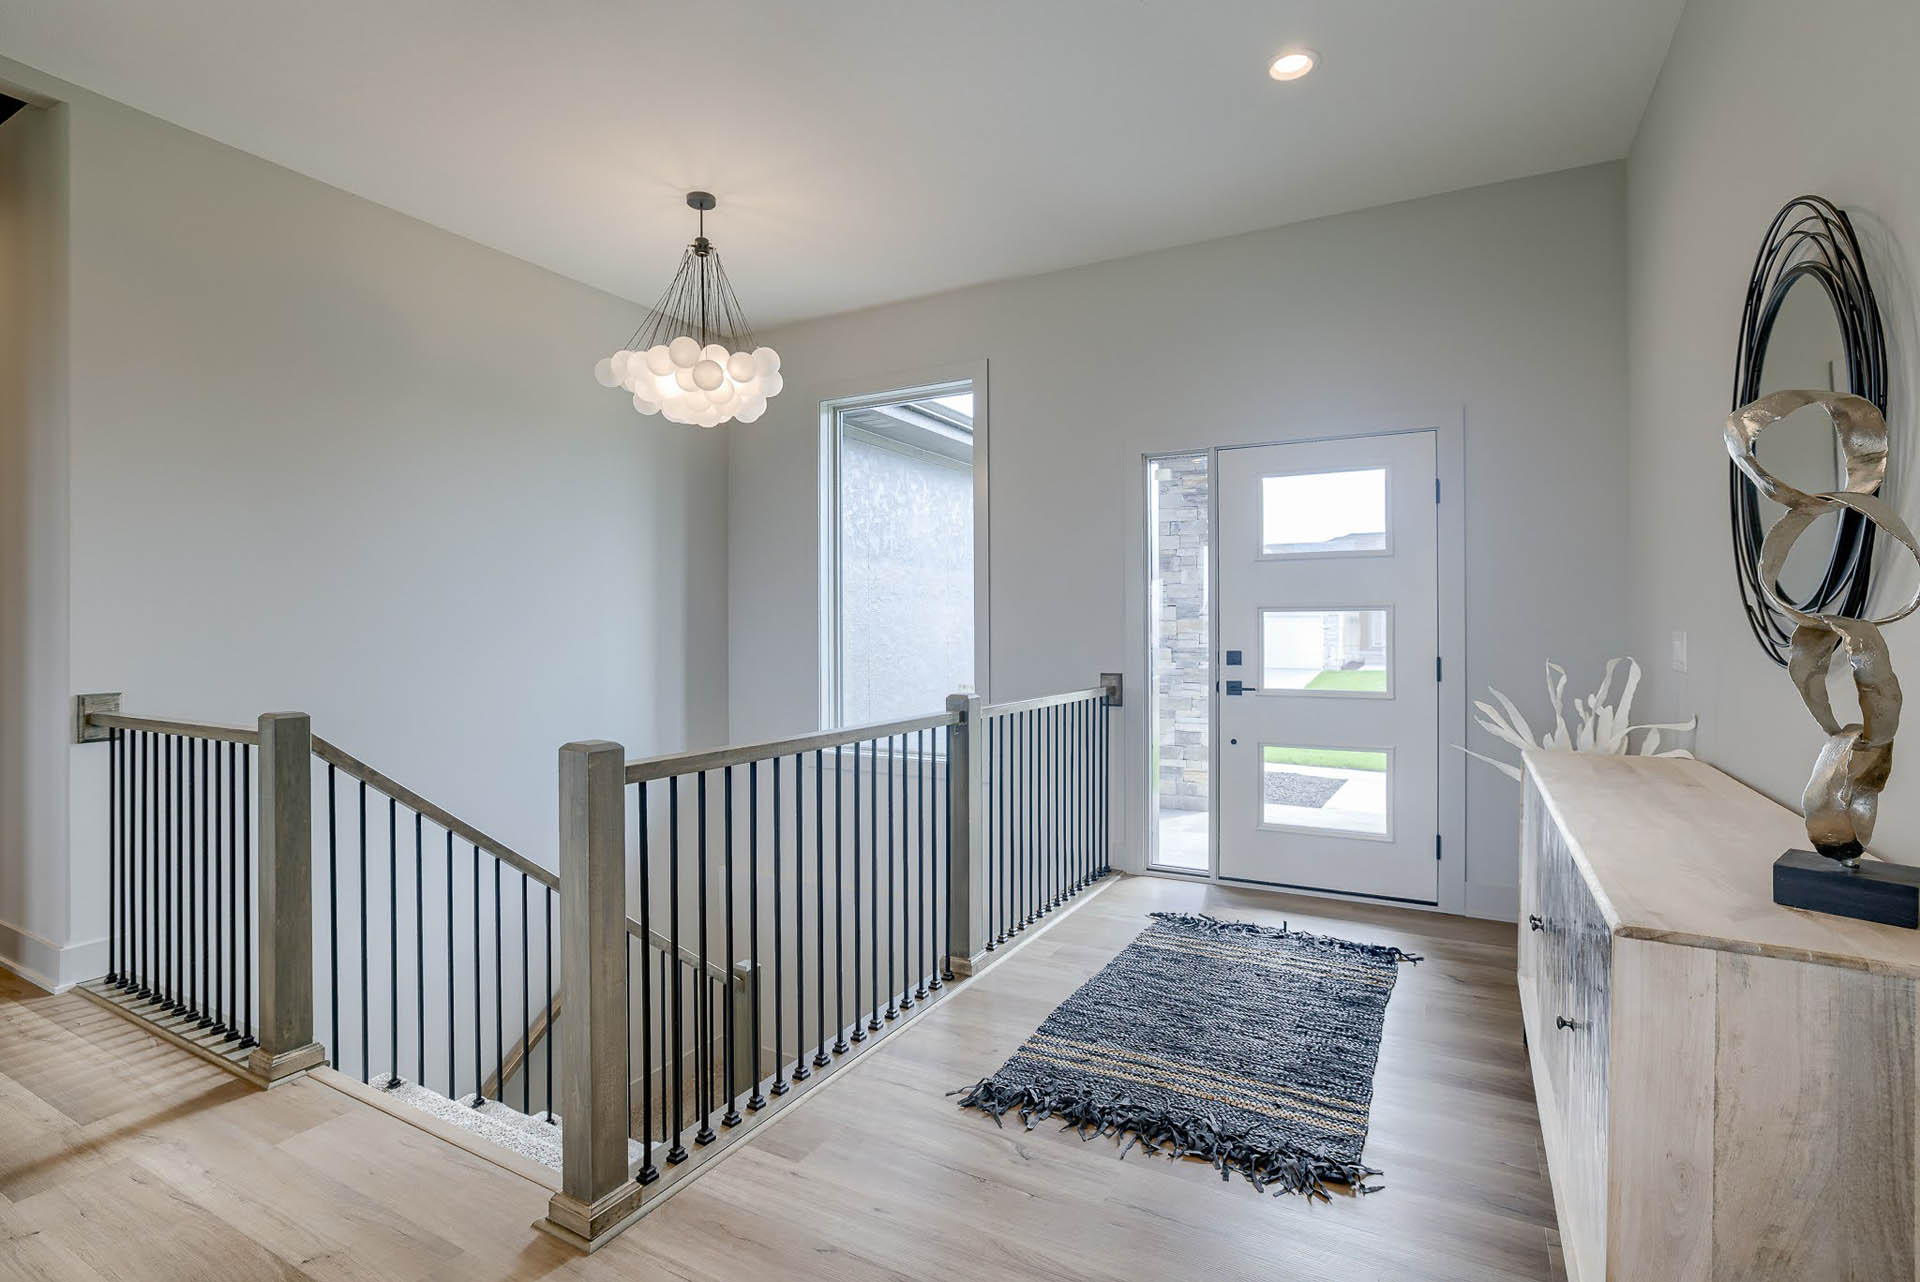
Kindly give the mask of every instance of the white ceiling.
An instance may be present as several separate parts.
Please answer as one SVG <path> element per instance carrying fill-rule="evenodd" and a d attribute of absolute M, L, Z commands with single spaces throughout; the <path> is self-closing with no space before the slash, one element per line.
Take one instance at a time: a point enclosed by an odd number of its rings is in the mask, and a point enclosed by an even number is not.
<path fill-rule="evenodd" d="M 682 0 L 320 0 L 0 0 L 0 50 L 19 61 L 408 214 L 645 304 L 657 296 L 693 226 L 681 193 L 702 186 L 721 198 L 708 228 L 758 326 L 1624 156 L 1664 55 L 1684 0 Z M 1266 60 L 1296 42 L 1321 53 L 1321 68 L 1294 84 L 1268 80 Z"/>

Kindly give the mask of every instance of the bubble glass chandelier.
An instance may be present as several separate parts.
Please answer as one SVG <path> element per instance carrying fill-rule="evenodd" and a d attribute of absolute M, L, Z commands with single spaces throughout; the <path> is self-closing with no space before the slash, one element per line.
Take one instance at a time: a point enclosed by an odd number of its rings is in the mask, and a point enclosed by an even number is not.
<path fill-rule="evenodd" d="M 711 193 L 696 191 L 687 193 L 687 205 L 699 213 L 699 233 L 686 250 L 674 278 L 624 347 L 596 363 L 593 375 L 602 386 L 631 392 L 633 407 L 643 415 L 658 414 L 672 422 L 710 428 L 731 420 L 752 424 L 765 412 L 768 400 L 783 388 L 779 354 L 769 347 L 757 346 L 715 247 L 704 234 L 704 215 L 718 203 Z"/>

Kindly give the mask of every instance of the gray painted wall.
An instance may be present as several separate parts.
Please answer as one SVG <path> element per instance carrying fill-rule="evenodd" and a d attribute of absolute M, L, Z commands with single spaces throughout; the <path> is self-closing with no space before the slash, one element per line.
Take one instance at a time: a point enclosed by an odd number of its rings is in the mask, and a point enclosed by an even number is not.
<path fill-rule="evenodd" d="M 1100 670 L 1123 670 L 1132 690 L 1144 681 L 1143 453 L 1286 436 L 1304 424 L 1387 423 L 1443 412 L 1466 422 L 1469 646 L 1470 688 L 1493 683 L 1534 702 L 1548 656 L 1588 684 L 1626 643 L 1624 502 L 1625 258 L 1622 167 L 1607 165 L 1481 188 L 792 326 L 768 337 L 782 353 L 788 388 L 758 424 L 728 427 L 731 738 L 804 730 L 817 722 L 819 685 L 818 404 L 823 395 L 900 385 L 965 360 L 990 362 L 991 698 L 998 700 L 1087 685 Z M 1515 904 L 1517 789 L 1488 767 L 1472 766 L 1469 788 L 1469 899 L 1481 912 L 1512 913 Z M 1134 699 L 1124 725 L 1126 857 L 1139 858 L 1146 767 L 1143 699 Z"/>
<path fill-rule="evenodd" d="M 1683 17 L 1628 164 L 1631 368 L 1630 583 L 1635 645 L 1649 664 L 1647 692 L 1661 714 L 1699 712 L 1701 755 L 1758 788 L 1796 807 L 1822 738 L 1782 671 L 1771 664 L 1751 638 L 1739 608 L 1726 516 L 1726 459 L 1721 442 L 1742 299 L 1760 239 L 1778 207 L 1802 192 L 1822 193 L 1849 211 L 1859 231 L 1890 337 L 1895 502 L 1910 523 L 1920 518 L 1915 496 L 1920 463 L 1916 334 L 1920 334 L 1920 86 L 1912 72 L 1920 53 L 1920 9 L 1907 0 L 1832 0 L 1814 12 L 1792 0 L 1693 0 Z M 1875 848 L 1905 861 L 1920 860 L 1920 786 L 1910 754 L 1885 795 Z M 1911 692 L 1920 680 L 1920 621 L 1889 627 L 1887 641 Z M 1916 581 L 1912 561 L 1883 548 L 1875 600 L 1903 599 Z M 1667 658 L 1674 629 L 1690 635 L 1689 673 L 1673 673 Z"/>
<path fill-rule="evenodd" d="M 0 75 L 63 100 L 69 150 L 70 523 L 64 510 L 37 513 L 33 537 L 70 538 L 70 673 L 57 692 L 122 689 L 127 711 L 239 722 L 276 708 L 311 712 L 316 730 L 533 857 L 551 860 L 556 830 L 555 750 L 566 740 L 611 737 L 638 754 L 718 741 L 724 733 L 726 523 L 723 438 L 643 419 L 590 378 L 592 360 L 631 330 L 637 307 L 10 64 Z M 38 785 L 71 804 L 71 846 L 49 834 L 24 852 L 26 881 L 63 890 L 24 896 L 0 878 L 0 919 L 66 948 L 62 979 L 103 971 L 105 751 L 64 745 L 66 723 L 41 720 L 25 759 L 60 762 L 60 777 Z"/>

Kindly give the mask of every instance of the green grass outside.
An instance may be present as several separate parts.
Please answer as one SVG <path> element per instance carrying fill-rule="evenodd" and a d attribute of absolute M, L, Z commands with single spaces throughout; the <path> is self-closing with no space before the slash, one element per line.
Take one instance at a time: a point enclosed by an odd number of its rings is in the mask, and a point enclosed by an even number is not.
<path fill-rule="evenodd" d="M 1266 764 L 1310 766 L 1348 769 L 1375 772 L 1385 772 L 1387 768 L 1387 753 L 1356 750 L 1337 750 L 1267 746 L 1264 750 Z"/>
<path fill-rule="evenodd" d="M 1384 669 L 1366 670 L 1328 670 L 1322 672 L 1310 680 L 1305 688 L 1311 690 L 1354 692 L 1385 692 L 1387 688 L 1387 674 Z"/>

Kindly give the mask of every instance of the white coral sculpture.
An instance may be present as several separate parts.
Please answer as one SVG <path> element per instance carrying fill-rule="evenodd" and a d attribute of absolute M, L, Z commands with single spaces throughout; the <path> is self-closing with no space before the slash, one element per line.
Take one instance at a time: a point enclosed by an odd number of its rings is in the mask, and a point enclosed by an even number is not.
<path fill-rule="evenodd" d="M 1520 749 L 1689 758 L 1694 754 L 1682 747 L 1663 748 L 1662 732 L 1690 733 L 1697 728 L 1697 716 L 1684 723 L 1631 724 L 1630 709 L 1642 672 L 1634 658 L 1610 659 L 1598 689 L 1588 699 L 1574 698 L 1577 730 L 1570 730 L 1562 711 L 1567 673 L 1552 661 L 1545 662 L 1547 692 L 1553 709 L 1554 729 L 1537 742 L 1532 728 L 1511 700 L 1498 689 L 1488 688 L 1500 708 L 1476 699 L 1477 724 L 1492 735 Z M 1519 781 L 1522 777 L 1521 768 L 1460 746 L 1461 750 Z M 1627 668 L 1617 707 L 1606 701 L 1616 671 L 1623 662 Z"/>

